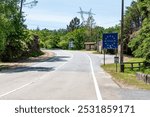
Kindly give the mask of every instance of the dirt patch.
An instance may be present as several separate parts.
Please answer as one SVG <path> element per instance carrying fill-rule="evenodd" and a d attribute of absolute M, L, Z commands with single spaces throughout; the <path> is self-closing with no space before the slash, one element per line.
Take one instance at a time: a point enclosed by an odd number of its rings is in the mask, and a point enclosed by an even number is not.
<path fill-rule="evenodd" d="M 53 57 L 54 57 L 55 54 L 54 53 L 47 50 L 41 50 L 45 53 L 44 54 L 38 57 L 31 57 L 27 59 L 22 60 L 15 62 L 10 62 L 0 63 L 0 70 L 7 69 L 13 69 L 19 67 L 30 66 L 36 62 L 42 62 L 47 60 Z"/>
<path fill-rule="evenodd" d="M 134 58 L 132 56 L 124 55 L 124 61 L 126 62 L 130 60 L 128 59 Z"/>

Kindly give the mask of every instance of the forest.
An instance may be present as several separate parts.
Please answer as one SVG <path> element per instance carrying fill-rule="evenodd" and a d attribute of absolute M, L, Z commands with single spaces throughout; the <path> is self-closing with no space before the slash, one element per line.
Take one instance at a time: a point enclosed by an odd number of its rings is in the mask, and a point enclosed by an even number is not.
<path fill-rule="evenodd" d="M 46 29 L 42 29 L 38 28 L 34 30 L 29 30 L 25 24 L 25 18 L 24 14 L 19 12 L 20 10 L 20 0 L 1 0 L 0 3 L 0 61 L 13 61 L 32 56 L 37 56 L 42 54 L 39 48 L 53 49 L 57 48 L 64 49 L 68 49 L 69 42 L 72 41 L 74 42 L 74 47 L 71 49 L 78 50 L 84 49 L 84 42 L 89 41 L 94 41 L 96 42 L 102 40 L 102 34 L 110 32 L 116 32 L 120 34 L 120 23 L 113 27 L 106 28 L 99 26 L 90 27 L 88 26 L 83 26 L 79 18 L 74 17 L 66 27 L 66 29 L 52 30 Z M 135 57 L 139 57 L 144 58 L 150 63 L 150 7 L 150 0 L 136 0 L 138 1 L 133 1 L 129 7 L 127 7 L 124 16 L 124 53 Z"/>

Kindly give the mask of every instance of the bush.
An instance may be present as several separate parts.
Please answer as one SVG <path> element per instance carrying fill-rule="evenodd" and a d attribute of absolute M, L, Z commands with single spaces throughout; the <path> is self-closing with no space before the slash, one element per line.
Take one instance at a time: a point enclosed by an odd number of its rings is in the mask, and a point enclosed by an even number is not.
<path fill-rule="evenodd" d="M 137 57 L 146 58 L 144 59 L 149 60 L 150 58 L 150 25 L 148 21 L 146 19 L 145 21 L 142 28 L 140 29 L 136 37 L 134 39 L 133 38 L 129 44 L 129 46 L 133 52 L 133 55 Z"/>

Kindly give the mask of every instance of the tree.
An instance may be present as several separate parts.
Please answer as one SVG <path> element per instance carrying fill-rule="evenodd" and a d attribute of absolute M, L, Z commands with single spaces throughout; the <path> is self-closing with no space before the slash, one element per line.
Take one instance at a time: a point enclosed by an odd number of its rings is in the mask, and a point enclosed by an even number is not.
<path fill-rule="evenodd" d="M 23 24 L 23 17 L 21 21 L 20 18 L 18 3 L 18 0 L 8 0 L 10 1 L 6 1 L 2 3 L 4 6 L 3 8 L 5 11 L 3 14 L 6 18 L 8 22 L 9 26 L 7 27 L 9 28 L 7 33 L 6 34 L 6 38 L 5 49 L 1 56 L 2 56 L 2 60 L 7 61 L 11 61 L 9 60 L 15 59 L 21 56 L 22 52 L 26 49 L 27 45 L 26 46 L 25 40 L 23 40 L 25 36 L 26 36 L 24 31 L 25 27 Z"/>
<path fill-rule="evenodd" d="M 142 26 L 135 34 L 135 35 L 131 41 L 130 40 L 129 46 L 131 49 L 134 56 L 139 57 L 145 58 L 150 64 L 150 42 L 149 44 L 150 40 L 150 23 L 149 25 L 150 19 L 150 1 L 148 0 L 139 0 L 138 3 L 140 10 L 140 11 L 142 14 Z"/>
<path fill-rule="evenodd" d="M 69 43 L 71 41 L 73 41 L 74 44 L 74 48 L 72 49 L 79 50 L 84 48 L 84 43 L 87 38 L 87 36 L 85 32 L 86 32 L 86 29 L 84 28 L 80 28 L 78 29 L 73 30 L 75 31 L 69 32 L 65 35 L 63 36 L 61 36 L 59 44 L 58 44 L 60 48 L 64 49 L 68 49 Z"/>
<path fill-rule="evenodd" d="M 31 48 L 30 47 L 30 46 L 34 39 L 31 34 L 30 31 L 29 32 L 24 24 L 24 16 L 22 15 L 20 15 L 20 8 L 18 4 L 20 3 L 20 0 L 1 0 L 0 3 L 0 34 L 2 35 L 0 38 L 0 57 L 2 61 L 12 61 L 16 60 L 24 56 L 28 56 L 29 53 Z"/>
<path fill-rule="evenodd" d="M 137 57 L 140 57 L 148 59 L 146 60 L 150 59 L 150 24 L 143 26 L 141 30 L 139 31 L 137 36 L 129 43 L 129 47 L 130 46 L 132 50 L 134 55 Z"/>
<path fill-rule="evenodd" d="M 0 57 L 3 52 L 5 48 L 6 40 L 6 35 L 8 31 L 6 30 L 8 30 L 7 27 L 9 27 L 9 24 L 7 19 L 5 15 L 4 14 L 4 6 L 3 2 L 0 2 L 0 15 L 1 13 L 0 18 Z"/>
<path fill-rule="evenodd" d="M 70 31 L 74 31 L 74 30 L 79 28 L 80 26 L 80 19 L 79 19 L 76 17 L 72 19 L 69 25 L 67 25 L 67 29 L 70 33 Z"/>
<path fill-rule="evenodd" d="M 142 19 L 150 17 L 150 1 L 148 0 L 138 0 L 139 5 L 138 3 L 138 5 L 142 13 Z"/>
<path fill-rule="evenodd" d="M 134 0 L 128 8 L 127 6 L 127 9 L 125 13 L 124 24 L 125 24 L 124 27 L 124 52 L 127 54 L 132 54 L 131 50 L 128 46 L 128 43 L 132 40 L 133 36 L 135 33 L 137 31 L 141 28 L 142 24 L 142 17 L 141 12 L 138 6 L 139 3 L 135 1 Z"/>

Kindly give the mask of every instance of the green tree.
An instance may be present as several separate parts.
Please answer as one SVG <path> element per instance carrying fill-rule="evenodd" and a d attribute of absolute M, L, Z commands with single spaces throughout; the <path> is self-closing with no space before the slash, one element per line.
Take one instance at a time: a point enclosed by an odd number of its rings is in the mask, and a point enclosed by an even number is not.
<path fill-rule="evenodd" d="M 66 30 L 62 29 L 56 30 L 52 30 L 45 29 L 41 30 L 33 30 L 33 32 L 39 36 L 40 42 L 40 47 L 45 48 L 51 49 L 52 48 L 58 48 L 59 47 L 58 44 L 60 41 L 60 37 L 65 35 L 66 34 Z"/>
<path fill-rule="evenodd" d="M 20 5 L 20 0 L 1 0 L 0 3 L 0 35 L 1 33 L 0 42 L 0 58 L 4 61 L 9 61 L 16 60 L 24 56 L 28 56 L 29 52 L 31 52 L 30 49 L 31 49 L 30 46 L 33 41 L 32 34 L 31 36 L 30 30 L 29 32 L 24 24 L 24 18 L 23 14 L 20 14 L 20 10 L 19 3 Z"/>
<path fill-rule="evenodd" d="M 24 31 L 25 27 L 23 24 L 23 18 L 21 18 L 19 12 L 18 1 L 19 0 L 10 0 L 3 2 L 3 3 L 5 12 L 3 14 L 6 18 L 8 21 L 9 27 L 8 31 L 6 35 L 6 40 L 4 53 L 3 51 L 2 56 L 3 61 L 8 61 L 13 60 L 19 57 L 21 57 L 21 54 L 22 56 L 24 50 L 25 50 L 27 46 L 24 39 L 25 39 L 24 37 L 26 36 Z M 20 17 L 21 19 L 20 21 Z"/>
<path fill-rule="evenodd" d="M 63 36 L 61 36 L 59 44 L 59 47 L 63 49 L 68 49 L 69 43 L 71 41 L 75 42 L 74 43 L 74 48 L 72 49 L 79 50 L 84 48 L 84 43 L 87 38 L 86 39 L 87 36 L 85 32 L 87 32 L 85 30 L 87 29 L 84 28 L 81 28 L 77 29 L 73 30 L 75 31 L 69 32 L 65 35 Z"/>
<path fill-rule="evenodd" d="M 142 13 L 142 18 L 143 16 L 142 22 L 142 26 L 135 34 L 134 38 L 130 41 L 129 46 L 132 50 L 133 55 L 137 57 L 141 57 L 146 59 L 150 64 L 150 42 L 149 44 L 150 40 L 150 23 L 149 25 L 150 19 L 150 1 L 148 0 L 139 0 L 138 3 L 140 10 Z"/>
<path fill-rule="evenodd" d="M 6 40 L 6 36 L 7 28 L 5 26 L 7 25 L 8 27 L 8 24 L 9 26 L 8 21 L 3 13 L 4 12 L 3 9 L 3 4 L 0 3 L 0 55 L 1 55 L 5 48 Z"/>
<path fill-rule="evenodd" d="M 80 26 L 80 19 L 79 19 L 76 17 L 71 20 L 69 25 L 67 25 L 67 30 L 70 31 L 74 31 L 74 30 L 79 28 Z"/>
<path fill-rule="evenodd" d="M 132 54 L 131 50 L 128 46 L 128 44 L 132 39 L 136 31 L 137 31 L 141 28 L 142 24 L 142 14 L 138 5 L 139 5 L 139 3 L 135 1 L 134 0 L 128 8 L 127 6 L 127 9 L 125 13 L 124 24 L 125 24 L 124 27 L 124 52 L 127 54 Z"/>
<path fill-rule="evenodd" d="M 143 57 L 147 59 L 147 60 L 150 59 L 150 25 L 149 23 L 145 21 L 143 24 L 142 28 L 137 32 L 137 36 L 131 40 L 130 44 L 129 42 L 129 48 L 130 46 L 132 50 L 134 55 L 137 57 L 142 57 L 143 59 Z"/>
<path fill-rule="evenodd" d="M 138 0 L 138 4 L 141 12 L 142 12 L 142 19 L 150 17 L 150 1 L 148 0 Z"/>

